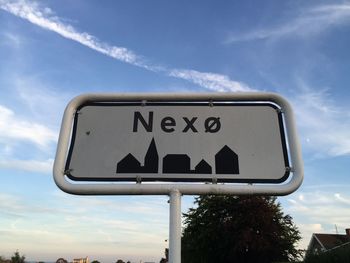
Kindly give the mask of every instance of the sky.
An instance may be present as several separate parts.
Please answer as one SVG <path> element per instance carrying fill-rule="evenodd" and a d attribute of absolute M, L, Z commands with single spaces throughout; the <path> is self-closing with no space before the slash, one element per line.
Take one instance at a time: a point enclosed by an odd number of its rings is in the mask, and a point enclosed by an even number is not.
<path fill-rule="evenodd" d="M 169 221 L 168 196 L 73 196 L 60 191 L 53 181 L 52 168 L 63 111 L 70 100 L 78 94 L 96 92 L 120 93 L 133 92 L 277 92 L 293 104 L 303 154 L 305 177 L 302 186 L 293 194 L 278 198 L 284 212 L 291 215 L 303 238 L 298 247 L 306 249 L 312 233 L 345 233 L 344 229 L 350 227 L 350 175 L 348 169 L 350 161 L 350 72 L 350 1 L 344 1 L 155 1 L 14 1 L 0 0 L 0 187 L 0 256 L 9 257 L 18 249 L 30 261 L 54 261 L 60 257 L 68 259 L 87 256 L 105 262 L 114 262 L 119 258 L 133 262 L 148 261 L 159 262 L 167 245 Z M 184 196 L 182 206 L 183 213 L 193 206 L 193 196 Z"/>

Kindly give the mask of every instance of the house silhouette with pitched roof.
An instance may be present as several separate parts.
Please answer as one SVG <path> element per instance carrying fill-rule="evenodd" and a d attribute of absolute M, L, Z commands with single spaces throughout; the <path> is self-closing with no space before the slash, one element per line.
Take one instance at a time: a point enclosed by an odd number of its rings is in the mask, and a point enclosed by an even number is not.
<path fill-rule="evenodd" d="M 239 171 L 238 156 L 233 150 L 226 145 L 215 155 L 215 168 L 216 174 L 239 174 Z"/>
<path fill-rule="evenodd" d="M 316 255 L 342 247 L 346 246 L 350 246 L 350 228 L 346 228 L 348 229 L 345 229 L 346 234 L 331 234 L 317 233 L 313 233 L 308 246 L 305 257 L 309 256 L 310 255 Z"/>
<path fill-rule="evenodd" d="M 211 174 L 212 172 L 212 168 L 203 158 L 195 167 L 194 173 L 201 174 Z"/>
<path fill-rule="evenodd" d="M 141 172 L 141 165 L 139 161 L 130 153 L 129 153 L 120 161 L 118 162 L 117 167 L 117 173 L 126 173 L 137 172 L 135 173 Z"/>

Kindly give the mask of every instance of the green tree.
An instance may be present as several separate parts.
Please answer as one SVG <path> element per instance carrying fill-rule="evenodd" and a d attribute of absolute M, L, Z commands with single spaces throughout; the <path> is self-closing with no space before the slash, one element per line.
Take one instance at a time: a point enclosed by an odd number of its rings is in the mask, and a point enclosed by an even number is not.
<path fill-rule="evenodd" d="M 252 262 L 267 263 L 271 262 L 296 260 L 301 254 L 296 247 L 297 242 L 301 239 L 300 233 L 294 224 L 290 215 L 284 215 L 280 204 L 276 202 L 276 197 L 251 196 L 220 196 L 209 195 L 196 198 L 195 203 L 198 208 L 191 208 L 187 214 L 184 214 L 185 220 L 182 241 L 182 263 L 192 263 L 221 262 L 226 263 L 233 262 L 238 263 Z"/>
<path fill-rule="evenodd" d="M 18 253 L 18 249 L 11 258 L 11 262 L 14 263 L 25 263 L 25 256 L 23 255 L 21 256 L 19 252 Z"/>

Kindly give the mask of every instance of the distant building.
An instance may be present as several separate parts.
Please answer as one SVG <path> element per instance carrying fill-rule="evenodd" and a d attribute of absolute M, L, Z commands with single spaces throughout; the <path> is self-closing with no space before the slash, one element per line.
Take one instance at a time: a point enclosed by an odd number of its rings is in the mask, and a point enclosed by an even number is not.
<path fill-rule="evenodd" d="M 73 259 L 73 263 L 89 263 L 89 258 L 87 257 L 83 258 L 81 258 Z"/>
<path fill-rule="evenodd" d="M 349 228 L 345 230 L 347 234 L 328 234 L 314 233 L 312 236 L 306 252 L 306 257 L 309 255 L 316 255 L 345 246 L 346 245 L 350 245 L 350 228 Z"/>

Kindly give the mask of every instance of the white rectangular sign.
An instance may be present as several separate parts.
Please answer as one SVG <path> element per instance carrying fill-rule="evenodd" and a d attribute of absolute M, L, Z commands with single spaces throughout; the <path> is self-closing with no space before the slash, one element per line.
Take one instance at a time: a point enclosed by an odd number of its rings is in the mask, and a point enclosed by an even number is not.
<path fill-rule="evenodd" d="M 142 180 L 189 181 L 210 180 L 244 182 L 275 182 L 280 183 L 288 178 L 289 166 L 282 117 L 279 108 L 271 103 L 257 104 L 229 103 L 188 103 L 154 103 L 150 102 L 143 105 L 139 102 L 131 103 L 92 103 L 81 106 L 75 120 L 70 153 L 67 163 L 67 175 L 73 180 L 134 180 L 138 178 Z"/>
<path fill-rule="evenodd" d="M 195 96 L 180 95 L 165 95 L 142 95 L 139 100 L 136 95 L 102 96 L 97 95 L 78 97 L 71 102 L 66 111 L 65 119 L 70 118 L 72 122 L 63 124 L 60 137 L 69 135 L 68 139 L 64 137 L 68 149 L 58 149 L 58 154 L 62 155 L 61 151 L 66 151 L 63 174 L 73 181 L 106 181 L 117 181 L 142 182 L 146 181 L 181 182 L 221 182 L 257 184 L 280 184 L 289 180 L 292 168 L 288 148 L 296 148 L 287 141 L 286 132 L 285 110 L 279 103 L 280 99 L 253 99 L 260 97 L 255 94 L 250 97 L 246 94 L 228 96 L 211 94 Z M 74 113 L 72 117 L 66 117 L 68 111 Z M 61 181 L 55 174 L 55 182 Z M 65 131 L 70 125 L 70 132 Z M 54 164 L 57 168 L 57 159 Z"/>

